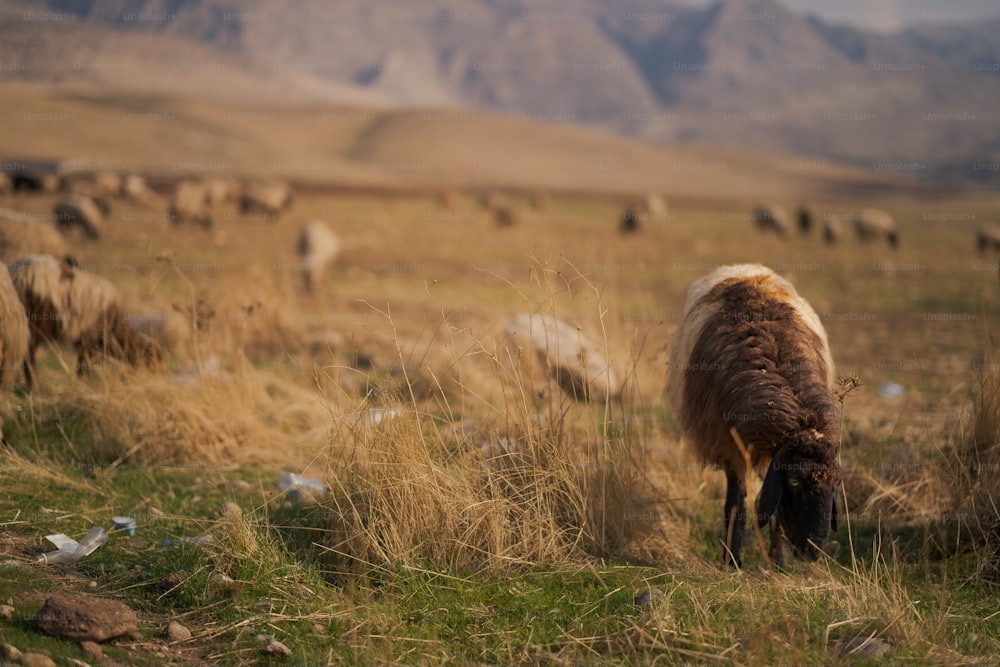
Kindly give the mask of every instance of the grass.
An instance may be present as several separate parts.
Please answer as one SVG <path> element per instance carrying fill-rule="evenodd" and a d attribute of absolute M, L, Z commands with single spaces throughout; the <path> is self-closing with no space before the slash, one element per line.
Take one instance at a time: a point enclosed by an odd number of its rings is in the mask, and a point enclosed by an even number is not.
<path fill-rule="evenodd" d="M 30 621 L 50 590 L 74 590 L 122 599 L 139 613 L 142 638 L 104 647 L 121 664 L 395 663 L 674 664 L 839 664 L 842 642 L 870 635 L 891 645 L 893 653 L 870 663 L 983 663 L 1000 651 L 995 601 L 995 478 L 997 373 L 984 335 L 998 320 L 996 276 L 976 268 L 971 223 L 913 222 L 898 253 L 846 243 L 827 249 L 816 238 L 771 239 L 735 224 L 736 204 L 707 202 L 672 204 L 670 221 L 629 239 L 616 235 L 617 205 L 552 199 L 542 214 L 523 216 L 518 227 L 496 231 L 467 198 L 461 221 L 440 217 L 429 197 L 387 199 L 304 193 L 284 220 L 243 227 L 220 216 L 221 246 L 200 230 L 167 228 L 129 216 L 142 210 L 120 203 L 100 244 L 79 246 L 82 263 L 101 264 L 132 306 L 169 313 L 199 304 L 205 325 L 172 347 L 164 375 L 139 374 L 110 362 L 88 378 L 71 377 L 72 350 L 45 348 L 38 387 L 2 397 L 6 447 L 0 454 L 1 600 L 12 600 L 14 619 L 0 622 L 5 643 L 63 658 L 85 659 L 77 645 L 42 636 Z M 774 574 L 751 547 L 742 573 L 719 568 L 723 480 L 687 456 L 660 398 L 669 342 L 687 283 L 717 263 L 758 260 L 783 268 L 824 319 L 841 375 L 858 374 L 863 385 L 845 398 L 843 460 L 849 521 L 836 536 L 841 548 L 827 560 Z M 551 313 L 579 329 L 629 374 L 629 400 L 574 404 L 539 373 L 511 374 L 517 355 L 503 340 L 504 323 L 519 312 Z M 297 223 L 315 216 L 335 221 L 346 251 L 318 297 L 300 296 L 291 250 Z M 53 532 L 78 537 L 118 513 L 138 518 L 136 537 L 117 536 L 75 566 L 43 567 L 32 562 Z M 278 489 L 278 477 L 287 470 L 323 480 L 330 491 L 293 501 Z M 170 644 L 162 636 L 169 619 L 194 631 L 189 641 Z M 24 210 L 46 210 L 47 199 L 16 197 L 1 203 Z M 261 653 L 269 636 L 286 644 L 293 654 L 285 660 Z M 918 204 L 888 201 L 899 218 L 922 220 Z M 887 379 L 905 385 L 903 399 L 882 398 L 877 389 Z M 207 533 L 215 542 L 200 546 L 164 543 Z M 641 608 L 633 600 L 652 587 L 664 593 Z M 928 320 L 927 312 L 976 317 Z M 926 267 L 887 272 L 884 263 Z"/>

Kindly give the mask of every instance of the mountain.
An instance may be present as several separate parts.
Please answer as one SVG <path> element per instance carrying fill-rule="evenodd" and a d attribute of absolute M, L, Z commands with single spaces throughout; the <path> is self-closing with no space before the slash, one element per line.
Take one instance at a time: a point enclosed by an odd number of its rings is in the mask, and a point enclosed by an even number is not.
<path fill-rule="evenodd" d="M 1000 20 L 916 27 L 890 35 L 834 24 L 790 11 L 776 0 L 727 0 L 697 9 L 663 0 L 565 0 L 559 3 L 530 0 L 382 0 L 377 5 L 363 0 L 300 0 L 286 7 L 259 0 L 22 0 L 0 9 L 0 63 L 26 64 L 9 78 L 65 87 L 98 86 L 148 92 L 183 92 L 189 79 L 193 94 L 284 104 L 316 102 L 404 107 L 463 107 L 492 109 L 536 120 L 589 124 L 657 142 L 706 143 L 830 158 L 877 171 L 910 171 L 927 178 L 986 180 L 996 175 L 976 165 L 1000 163 L 1000 124 L 994 104 L 1000 95 Z M 104 57 L 130 64 L 132 71 L 101 71 L 94 59 Z M 84 66 L 67 71 L 69 58 Z M 164 57 L 174 68 L 164 73 Z"/>

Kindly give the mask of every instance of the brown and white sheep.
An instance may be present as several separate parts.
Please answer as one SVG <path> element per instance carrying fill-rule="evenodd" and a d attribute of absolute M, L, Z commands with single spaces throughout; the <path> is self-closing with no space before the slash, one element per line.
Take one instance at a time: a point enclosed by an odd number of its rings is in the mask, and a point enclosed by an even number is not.
<path fill-rule="evenodd" d="M 290 187 L 284 183 L 256 183 L 248 186 L 239 199 L 239 207 L 242 214 L 259 214 L 272 219 L 277 218 L 283 210 L 290 208 L 293 200 Z"/>
<path fill-rule="evenodd" d="M 855 233 L 858 240 L 864 243 L 884 238 L 890 247 L 895 248 L 900 244 L 896 224 L 893 218 L 888 212 L 878 209 L 866 208 L 856 213 L 853 221 Z"/>
<path fill-rule="evenodd" d="M 103 224 L 103 216 L 100 208 L 93 198 L 82 194 L 71 194 L 56 201 L 53 207 L 53 211 L 56 227 L 59 231 L 67 235 L 78 229 L 88 238 L 97 239 L 100 235 Z"/>
<path fill-rule="evenodd" d="M 324 222 L 320 220 L 313 220 L 303 227 L 299 235 L 296 248 L 304 273 L 305 289 L 309 294 L 319 288 L 326 268 L 338 258 L 342 244 L 336 233 Z"/>
<path fill-rule="evenodd" d="M 782 237 L 787 236 L 791 227 L 788 215 L 784 208 L 778 205 L 769 205 L 767 206 L 757 206 L 752 213 L 752 219 L 756 227 L 762 231 L 772 231 Z"/>
<path fill-rule="evenodd" d="M 0 387 L 7 389 L 13 388 L 27 355 L 30 335 L 27 316 L 25 310 L 5 265 L 0 264 Z"/>
<path fill-rule="evenodd" d="M 1000 226 L 992 224 L 985 224 L 976 231 L 976 242 L 977 248 L 980 253 L 984 253 L 988 251 L 996 252 L 1000 252 Z"/>
<path fill-rule="evenodd" d="M 169 214 L 171 221 L 175 226 L 187 223 L 198 225 L 206 229 L 212 227 L 213 221 L 208 206 L 208 191 L 204 183 L 188 180 L 183 180 L 178 183 L 172 198 L 169 210 Z"/>
<path fill-rule="evenodd" d="M 823 219 L 823 239 L 828 245 L 832 245 L 839 241 L 843 235 L 843 218 L 839 214 L 827 213 Z"/>
<path fill-rule="evenodd" d="M 118 291 L 109 281 L 83 270 L 69 257 L 60 259 L 47 255 L 29 255 L 13 262 L 8 266 L 13 284 L 24 306 L 30 333 L 25 369 L 26 380 L 31 384 L 35 374 L 35 355 L 38 346 L 46 341 L 74 343 L 78 352 L 78 372 L 82 375 L 91 369 L 93 357 L 99 353 L 123 360 L 133 365 L 159 366 L 161 355 L 159 346 L 150 338 L 136 331 L 129 323 L 120 302 Z"/>
<path fill-rule="evenodd" d="M 771 559 L 780 566 L 783 562 L 782 535 L 787 535 L 797 556 L 810 561 L 815 560 L 830 531 L 836 528 L 835 492 L 841 478 L 838 455 L 838 424 L 832 395 L 833 365 L 825 332 L 816 313 L 791 284 L 765 266 L 749 264 L 723 267 L 690 285 L 682 322 L 674 340 L 666 393 L 688 446 L 704 465 L 721 468 L 728 479 L 725 506 L 726 561 L 740 568 L 749 467 L 764 478 L 756 506 L 757 523 L 761 528 L 775 518 L 771 533 Z M 734 431 L 745 446 L 745 453 L 733 437 Z"/>
<path fill-rule="evenodd" d="M 0 210 L 0 262 L 6 263 L 29 254 L 49 254 L 61 256 L 66 254 L 67 249 L 65 237 L 57 231 L 54 225 L 44 220 L 36 220 L 25 214 L 12 211 Z"/>

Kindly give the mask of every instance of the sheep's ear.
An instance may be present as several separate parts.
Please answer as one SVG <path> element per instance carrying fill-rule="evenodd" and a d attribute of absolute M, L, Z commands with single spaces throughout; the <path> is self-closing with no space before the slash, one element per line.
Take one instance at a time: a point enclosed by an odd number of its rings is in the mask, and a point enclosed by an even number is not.
<path fill-rule="evenodd" d="M 777 460 L 773 459 L 764 478 L 763 485 L 757 502 L 758 527 L 762 528 L 767 525 L 782 496 L 785 483 L 784 472 L 778 468 Z"/>
<path fill-rule="evenodd" d="M 835 532 L 837 529 L 837 509 L 836 492 L 835 488 L 834 493 L 832 500 L 831 523 L 831 530 Z"/>

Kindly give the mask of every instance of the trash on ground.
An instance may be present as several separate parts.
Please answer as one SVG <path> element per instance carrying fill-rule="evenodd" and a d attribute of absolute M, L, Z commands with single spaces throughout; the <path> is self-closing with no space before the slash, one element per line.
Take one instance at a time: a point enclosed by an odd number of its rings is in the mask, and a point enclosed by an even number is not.
<path fill-rule="evenodd" d="M 290 472 L 285 472 L 279 479 L 279 487 L 282 491 L 286 492 L 291 489 L 302 488 L 321 493 L 326 493 L 327 489 L 325 484 L 320 480 L 303 476 Z"/>
<path fill-rule="evenodd" d="M 96 526 L 91 528 L 79 542 L 61 533 L 47 536 L 45 538 L 57 546 L 57 550 L 41 554 L 36 558 L 37 562 L 48 564 L 65 564 L 74 563 L 93 552 L 107 541 L 108 537 L 103 528 Z"/>

